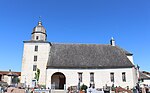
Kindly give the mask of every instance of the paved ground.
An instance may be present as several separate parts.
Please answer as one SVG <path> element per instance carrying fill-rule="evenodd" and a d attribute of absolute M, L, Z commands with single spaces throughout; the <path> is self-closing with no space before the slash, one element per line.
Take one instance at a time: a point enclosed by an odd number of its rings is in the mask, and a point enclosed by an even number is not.
<path fill-rule="evenodd" d="M 25 93 L 25 90 L 23 89 L 13 88 L 11 87 L 6 90 L 8 91 L 4 93 Z"/>
<path fill-rule="evenodd" d="M 4 93 L 25 93 L 25 89 L 20 89 L 12 87 L 10 87 L 6 90 L 8 91 Z M 51 90 L 51 93 L 67 93 L 67 91 L 63 90 Z"/>

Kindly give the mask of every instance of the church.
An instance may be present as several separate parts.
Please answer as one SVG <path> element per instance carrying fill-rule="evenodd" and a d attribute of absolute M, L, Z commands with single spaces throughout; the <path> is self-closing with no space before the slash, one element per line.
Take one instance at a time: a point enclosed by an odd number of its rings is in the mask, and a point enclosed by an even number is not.
<path fill-rule="evenodd" d="M 88 86 L 91 84 L 95 86 L 95 88 L 102 88 L 107 85 L 108 86 L 120 86 L 124 88 L 125 88 L 129 87 L 130 89 L 134 87 L 138 81 L 138 77 L 137 79 L 138 74 L 135 66 L 133 60 L 133 54 L 120 47 L 115 44 L 115 40 L 113 38 L 110 40 L 110 44 L 91 44 L 59 43 L 55 43 L 47 41 L 47 35 L 46 30 L 43 25 L 41 21 L 39 21 L 37 25 L 33 29 L 32 33 L 31 34 L 31 40 L 25 41 L 24 42 L 24 46 L 22 60 L 21 82 L 30 87 L 34 87 L 37 83 L 37 79 L 35 79 L 35 74 L 39 68 L 40 72 L 39 77 L 38 84 L 43 85 L 44 85 L 48 88 L 61 89 L 66 89 L 71 86 L 78 86 L 83 84 Z"/>

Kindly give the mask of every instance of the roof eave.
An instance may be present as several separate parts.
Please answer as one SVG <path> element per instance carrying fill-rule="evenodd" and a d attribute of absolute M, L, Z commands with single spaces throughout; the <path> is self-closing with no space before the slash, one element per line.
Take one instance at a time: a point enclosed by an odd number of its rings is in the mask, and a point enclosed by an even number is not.
<path fill-rule="evenodd" d="M 120 66 L 116 67 L 118 66 L 110 67 L 78 67 L 66 66 L 61 67 L 63 66 L 47 66 L 47 69 L 51 68 L 62 69 L 113 69 L 126 68 L 130 68 L 134 67 L 134 65 L 132 66 L 122 66 L 118 67 Z"/>
<path fill-rule="evenodd" d="M 51 42 L 41 40 L 39 41 L 30 40 L 32 41 L 23 41 L 23 43 L 50 43 L 51 45 Z"/>

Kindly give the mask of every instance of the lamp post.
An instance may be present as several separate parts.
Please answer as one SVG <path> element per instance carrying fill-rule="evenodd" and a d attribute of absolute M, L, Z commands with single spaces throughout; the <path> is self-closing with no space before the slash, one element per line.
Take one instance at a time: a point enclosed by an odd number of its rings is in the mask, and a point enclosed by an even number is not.
<path fill-rule="evenodd" d="M 80 93 L 80 79 L 79 77 L 78 88 L 78 93 Z"/>

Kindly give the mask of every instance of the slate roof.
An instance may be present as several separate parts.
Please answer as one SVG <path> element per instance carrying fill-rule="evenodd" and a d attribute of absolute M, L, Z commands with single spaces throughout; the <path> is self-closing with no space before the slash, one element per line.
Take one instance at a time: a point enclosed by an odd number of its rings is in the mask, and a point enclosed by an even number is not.
<path fill-rule="evenodd" d="M 150 79 L 150 76 L 149 76 L 142 72 L 139 72 L 140 79 Z"/>
<path fill-rule="evenodd" d="M 47 68 L 86 68 L 95 68 L 93 69 L 100 68 L 129 68 L 134 66 L 131 62 L 127 57 L 127 54 L 132 54 L 117 46 L 106 45 L 92 44 L 56 44 L 52 43 L 51 48 L 51 49 L 47 65 Z"/>

